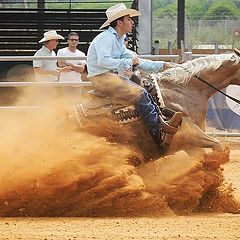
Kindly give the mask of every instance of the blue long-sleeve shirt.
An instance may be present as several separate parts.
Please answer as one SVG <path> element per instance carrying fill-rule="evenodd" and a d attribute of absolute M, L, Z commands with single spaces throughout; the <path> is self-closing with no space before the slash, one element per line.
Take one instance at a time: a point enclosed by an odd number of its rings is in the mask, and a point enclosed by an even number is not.
<path fill-rule="evenodd" d="M 124 44 L 124 37 L 126 36 L 119 37 L 115 29 L 110 26 L 108 29 L 96 36 L 90 45 L 87 55 L 87 59 L 88 77 L 92 77 L 106 72 L 113 71 L 122 71 L 132 68 L 132 63 L 133 53 L 126 48 Z M 163 66 L 163 61 L 152 61 L 140 59 L 140 65 L 137 67 L 140 69 L 151 72 L 158 72 Z"/>

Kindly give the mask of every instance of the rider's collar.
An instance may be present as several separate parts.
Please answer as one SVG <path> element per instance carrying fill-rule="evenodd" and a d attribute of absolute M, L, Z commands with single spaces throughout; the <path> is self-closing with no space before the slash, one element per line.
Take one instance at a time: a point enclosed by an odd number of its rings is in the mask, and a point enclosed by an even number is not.
<path fill-rule="evenodd" d="M 109 26 L 108 30 L 112 33 L 118 38 L 116 39 L 123 40 L 125 38 L 125 34 L 121 37 L 119 37 L 117 31 L 113 28 L 110 26 Z"/>

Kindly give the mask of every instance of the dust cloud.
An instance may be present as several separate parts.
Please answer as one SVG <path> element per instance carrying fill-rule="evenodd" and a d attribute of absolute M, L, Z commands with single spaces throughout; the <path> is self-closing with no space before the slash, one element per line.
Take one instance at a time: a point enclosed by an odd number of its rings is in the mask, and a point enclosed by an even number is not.
<path fill-rule="evenodd" d="M 65 100 L 60 93 L 53 94 L 54 89 L 45 89 L 40 91 L 32 88 L 27 88 L 15 104 L 15 106 L 32 103 L 44 103 L 44 108 L 5 110 L 0 111 L 0 216 L 134 216 L 158 216 L 178 214 L 186 214 L 205 210 L 204 206 L 208 206 L 213 198 L 209 198 L 210 193 L 220 196 L 219 186 L 222 186 L 223 177 L 220 165 L 223 161 L 213 167 L 209 164 L 216 159 L 211 155 L 205 162 L 205 157 L 201 158 L 199 156 L 191 158 L 184 151 L 162 158 L 155 162 L 134 167 L 129 160 L 134 157 L 143 157 L 133 147 L 125 143 L 116 144 L 100 136 L 104 129 L 112 130 L 111 122 L 105 121 L 100 124 L 97 135 L 78 127 L 66 118 L 66 113 L 70 108 L 65 104 Z M 130 138 L 135 137 L 133 133 L 124 133 L 124 128 L 118 129 L 124 137 Z M 232 204 L 233 199 L 230 204 L 232 208 L 222 207 L 221 210 L 230 211 L 238 206 Z M 224 159 L 230 156 L 227 150 Z"/>
<path fill-rule="evenodd" d="M 60 89 L 40 87 L 29 87 L 24 89 L 15 101 L 15 107 L 24 106 L 38 106 L 37 108 L 4 110 L 0 111 L 0 143 L 1 147 L 0 154 L 1 158 L 0 167 L 0 216 L 91 216 L 96 215 L 100 216 L 109 215 L 133 215 L 144 214 L 145 210 L 151 206 L 149 213 L 154 213 L 157 208 L 158 215 L 172 212 L 168 207 L 163 197 L 155 196 L 146 191 L 142 178 L 138 175 L 133 166 L 129 164 L 129 158 L 136 154 L 129 147 L 108 142 L 104 137 L 94 135 L 75 126 L 71 121 L 68 125 L 65 119 L 71 107 L 66 105 L 68 101 L 64 99 Z M 104 122 L 98 127 L 100 136 L 104 126 Z M 105 121 L 105 127 L 111 130 L 109 123 Z"/>
<path fill-rule="evenodd" d="M 128 159 L 132 154 L 128 148 L 107 142 L 105 138 L 98 137 L 73 129 L 66 132 L 54 133 L 56 119 L 52 113 L 42 109 L 36 113 L 14 114 L 7 118 L 1 117 L 1 143 L 0 190 L 0 216 L 64 216 L 113 215 L 135 214 L 144 213 L 146 207 L 151 207 L 150 213 L 157 209 L 162 213 L 171 212 L 161 197 L 154 196 L 146 191 L 142 179 L 136 172 L 133 166 L 128 164 Z"/>

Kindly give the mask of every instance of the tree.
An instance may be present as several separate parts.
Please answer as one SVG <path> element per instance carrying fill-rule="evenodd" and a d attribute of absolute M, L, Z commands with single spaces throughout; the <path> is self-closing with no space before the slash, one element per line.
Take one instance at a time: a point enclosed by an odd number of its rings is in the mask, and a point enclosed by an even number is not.
<path fill-rule="evenodd" d="M 237 7 L 238 8 L 240 8 L 240 1 L 238 0 L 233 0 L 233 1 Z"/>
<path fill-rule="evenodd" d="M 176 17 L 177 15 L 177 5 L 176 0 L 174 3 L 170 4 L 163 8 L 159 8 L 153 12 L 153 15 L 156 17 L 164 17 L 168 16 L 169 17 Z"/>
<path fill-rule="evenodd" d="M 196 20 L 205 18 L 206 19 L 223 19 L 228 18 L 235 19 L 240 17 L 240 0 L 185 0 L 186 10 L 186 17 L 191 20 Z M 170 16 L 176 17 L 177 13 L 177 0 L 153 0 L 153 15 L 156 17 L 163 17 L 167 16 L 172 17 Z"/>
<path fill-rule="evenodd" d="M 214 1 L 212 5 L 209 8 L 204 17 L 204 18 L 208 20 L 212 20 L 231 19 L 238 19 L 239 15 L 239 11 L 237 8 L 237 7 L 233 1 L 230 2 L 229 0 L 223 0 L 221 1 Z"/>
<path fill-rule="evenodd" d="M 153 9 L 164 8 L 169 5 L 174 4 L 172 3 L 176 2 L 176 0 L 152 0 L 152 5 Z"/>
<path fill-rule="evenodd" d="M 188 19 L 195 20 L 201 19 L 203 15 L 207 10 L 208 8 L 209 0 L 186 0 L 185 8 L 186 10 L 186 15 Z"/>

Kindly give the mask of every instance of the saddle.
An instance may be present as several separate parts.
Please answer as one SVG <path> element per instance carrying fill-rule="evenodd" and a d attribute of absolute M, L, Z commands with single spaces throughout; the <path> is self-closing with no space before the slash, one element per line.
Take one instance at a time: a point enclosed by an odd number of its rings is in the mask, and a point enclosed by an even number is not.
<path fill-rule="evenodd" d="M 86 100 L 81 103 L 74 106 L 74 112 L 77 119 L 80 125 L 83 117 L 87 118 L 102 117 L 109 117 L 118 122 L 122 124 L 128 123 L 140 120 L 139 114 L 135 106 L 129 101 L 123 99 L 117 98 L 113 98 L 103 92 L 95 90 L 91 90 L 87 92 L 90 97 L 90 100 Z M 140 75 L 135 73 L 131 79 L 131 80 L 140 85 L 144 87 L 149 93 L 152 99 L 152 103 L 155 104 L 159 116 L 160 122 L 160 131 L 156 134 L 152 136 L 156 144 L 162 148 L 163 146 L 165 147 L 170 144 L 174 135 L 177 131 L 180 124 L 182 120 L 182 112 L 175 112 L 169 109 L 159 107 L 160 103 L 158 102 L 157 91 L 156 87 L 151 79 L 146 79 L 142 80 Z"/>

